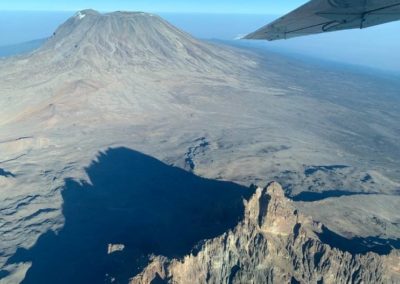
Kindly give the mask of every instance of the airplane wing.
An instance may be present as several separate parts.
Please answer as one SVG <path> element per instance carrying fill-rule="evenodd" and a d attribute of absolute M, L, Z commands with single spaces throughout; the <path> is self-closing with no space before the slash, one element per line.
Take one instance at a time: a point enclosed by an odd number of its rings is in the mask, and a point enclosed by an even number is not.
<path fill-rule="evenodd" d="M 358 28 L 365 28 L 393 21 L 400 20 L 400 0 L 311 0 L 306 4 L 286 15 L 250 34 L 244 37 L 244 39 L 257 39 L 276 40 L 326 32 Z"/>

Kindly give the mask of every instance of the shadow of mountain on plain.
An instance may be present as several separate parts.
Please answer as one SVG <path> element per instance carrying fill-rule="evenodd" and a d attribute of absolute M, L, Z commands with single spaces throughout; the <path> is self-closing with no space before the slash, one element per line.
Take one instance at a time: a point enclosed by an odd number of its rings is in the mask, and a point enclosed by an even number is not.
<path fill-rule="evenodd" d="M 8 271 L 4 270 L 0 270 L 0 280 L 3 278 L 7 277 L 10 273 Z"/>
<path fill-rule="evenodd" d="M 322 192 L 318 192 L 304 191 L 294 196 L 289 198 L 297 202 L 297 201 L 310 202 L 318 201 L 333 197 L 351 196 L 358 195 L 375 195 L 378 193 L 358 192 L 342 190 L 327 190 Z"/>
<path fill-rule="evenodd" d="M 9 177 L 14 177 L 16 176 L 12 173 L 1 168 L 0 169 L 0 176 Z"/>
<path fill-rule="evenodd" d="M 356 237 L 349 239 L 342 236 L 330 230 L 324 225 L 322 233 L 318 234 L 319 237 L 322 242 L 330 245 L 331 247 L 339 249 L 343 251 L 347 251 L 353 255 L 358 254 L 365 254 L 369 252 L 373 252 L 382 255 L 388 255 L 394 249 L 400 249 L 400 239 L 387 239 L 376 237 Z"/>
<path fill-rule="evenodd" d="M 321 166 L 309 166 L 304 170 L 304 174 L 307 178 L 308 177 L 314 174 L 319 171 L 324 172 L 328 172 L 343 169 L 347 168 L 350 166 L 342 165 L 325 165 Z"/>
<path fill-rule="evenodd" d="M 189 253 L 194 245 L 201 240 L 217 236 L 234 227 L 243 216 L 243 198 L 249 199 L 254 190 L 233 183 L 204 179 L 180 169 L 165 164 L 147 155 L 125 148 L 107 149 L 86 170 L 92 184 L 66 180 L 65 188 L 62 192 L 65 221 L 64 229 L 57 233 L 50 231 L 40 237 L 35 246 L 28 250 L 19 249 L 8 263 L 31 261 L 32 265 L 22 283 L 99 283 L 110 282 L 114 277 L 115 283 L 127 283 L 129 278 L 138 273 L 148 262 L 148 254 L 163 255 L 169 257 L 181 257 Z M 125 244 L 125 250 L 108 254 L 107 250 L 108 244 Z"/>

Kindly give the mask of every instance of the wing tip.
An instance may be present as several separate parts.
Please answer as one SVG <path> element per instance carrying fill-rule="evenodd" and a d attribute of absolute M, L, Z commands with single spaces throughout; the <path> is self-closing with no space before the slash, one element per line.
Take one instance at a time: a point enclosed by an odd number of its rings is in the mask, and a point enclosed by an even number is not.
<path fill-rule="evenodd" d="M 272 41 L 277 40 L 286 39 L 286 36 L 281 34 L 277 34 L 273 33 L 273 34 L 266 32 L 268 33 L 264 33 L 254 32 L 255 33 L 251 33 L 243 37 L 242 38 L 242 39 L 247 40 L 263 40 Z"/>
<path fill-rule="evenodd" d="M 242 37 L 241 39 L 244 40 L 249 40 L 258 39 L 254 37 L 253 33 L 249 33 L 251 34 L 248 34 Z"/>

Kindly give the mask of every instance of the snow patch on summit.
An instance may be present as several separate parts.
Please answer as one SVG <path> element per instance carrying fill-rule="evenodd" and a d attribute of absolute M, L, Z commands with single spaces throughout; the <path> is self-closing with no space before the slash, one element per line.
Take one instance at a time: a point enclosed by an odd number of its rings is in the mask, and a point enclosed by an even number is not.
<path fill-rule="evenodd" d="M 86 14 L 81 13 L 83 12 L 78 12 L 76 15 L 76 17 L 80 19 L 80 20 L 84 18 L 86 15 Z"/>

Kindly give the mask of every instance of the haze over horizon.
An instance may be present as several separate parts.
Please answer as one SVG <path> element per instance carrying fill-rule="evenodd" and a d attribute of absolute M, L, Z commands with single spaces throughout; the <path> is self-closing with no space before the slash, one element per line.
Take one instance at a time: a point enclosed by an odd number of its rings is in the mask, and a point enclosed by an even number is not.
<path fill-rule="evenodd" d="M 60 1 L 43 0 L 34 2 L 23 0 L 2 3 L 0 10 L 17 11 L 75 11 L 89 8 L 101 11 L 130 10 L 154 12 L 155 13 L 171 12 L 190 13 L 234 13 L 265 14 L 279 14 L 287 12 L 306 2 L 305 0 L 294 0 L 289 3 L 285 3 L 268 0 L 267 1 L 257 0 L 253 0 L 245 3 L 241 2 L 234 2 L 226 0 L 221 0 L 217 2 L 209 0 L 205 0 L 200 2 L 193 0 L 174 0 L 170 1 L 154 0 L 149 1 L 141 0 L 134 1 L 125 0 L 121 0 L 117 2 L 113 2 L 102 0 L 98 1 L 94 0 L 79 1 L 75 0 L 69 1 L 64 0 Z"/>
<path fill-rule="evenodd" d="M 399 21 L 362 30 L 350 30 L 292 39 L 284 41 L 269 42 L 265 41 L 251 41 L 246 44 L 276 51 L 309 56 L 319 59 L 367 67 L 400 74 L 400 54 L 396 51 L 400 49 L 400 40 L 394 36 L 400 28 Z M 168 21 L 198 38 L 208 39 L 233 40 L 250 32 L 274 20 L 282 14 L 268 15 L 266 12 L 274 9 L 265 9 L 265 14 L 217 14 L 218 10 L 213 10 L 213 14 L 201 13 L 184 13 L 180 12 L 172 13 L 158 13 Z M 65 12 L 14 11 L 0 11 L 0 47 L 49 37 L 60 24 L 76 13 L 71 11 Z M 280 11 L 293 9 L 292 5 L 280 5 Z M 16 5 L 2 6 L 2 10 L 8 7 L 18 10 Z M 122 3 L 119 9 L 115 6 L 115 10 L 120 10 L 125 7 Z M 263 9 L 259 9 L 259 13 L 263 12 Z"/>

